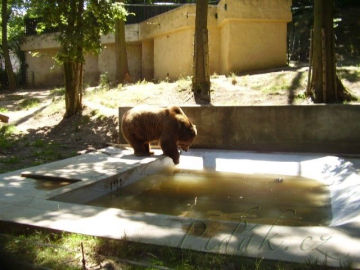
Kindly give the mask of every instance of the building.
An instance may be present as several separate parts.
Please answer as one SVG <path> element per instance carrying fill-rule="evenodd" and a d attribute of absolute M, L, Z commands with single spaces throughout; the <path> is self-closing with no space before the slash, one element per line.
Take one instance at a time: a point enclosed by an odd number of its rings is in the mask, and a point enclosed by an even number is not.
<path fill-rule="evenodd" d="M 270 68 L 286 65 L 287 45 L 287 24 L 291 19 L 291 0 L 221 0 L 216 6 L 209 6 L 208 14 L 209 46 L 209 59 L 210 73 L 225 74 Z M 151 18 L 139 23 L 126 25 L 126 36 L 128 59 L 130 75 L 134 81 L 143 79 L 152 80 L 175 79 L 192 74 L 195 20 L 195 4 L 186 4 L 179 7 Z M 27 82 L 29 86 L 38 87 L 63 85 L 63 76 L 62 67 L 57 65 L 52 57 L 56 54 L 59 47 L 54 33 L 27 37 L 20 48 L 26 53 L 27 73 Z M 107 72 L 110 80 L 115 79 L 114 34 L 109 34 L 101 38 L 104 48 L 99 55 L 87 55 L 85 65 L 84 80 L 86 84 L 97 84 L 100 74 Z"/>

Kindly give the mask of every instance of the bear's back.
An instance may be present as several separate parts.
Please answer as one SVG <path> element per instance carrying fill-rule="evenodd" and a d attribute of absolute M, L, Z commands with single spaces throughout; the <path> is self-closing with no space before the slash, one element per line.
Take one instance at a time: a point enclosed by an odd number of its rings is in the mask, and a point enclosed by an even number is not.
<path fill-rule="evenodd" d="M 131 131 L 131 133 L 137 135 L 135 136 L 146 141 L 158 140 L 161 135 L 163 128 L 164 117 L 166 114 L 166 108 L 156 107 L 144 105 L 140 105 L 133 108 L 128 111 L 123 115 L 122 122 L 122 130 L 125 136 L 127 136 L 127 133 Z"/>

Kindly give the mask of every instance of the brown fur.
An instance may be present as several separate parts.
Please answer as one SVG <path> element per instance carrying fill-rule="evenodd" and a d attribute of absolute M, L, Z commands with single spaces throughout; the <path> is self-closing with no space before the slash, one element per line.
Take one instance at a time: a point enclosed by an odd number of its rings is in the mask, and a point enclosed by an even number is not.
<path fill-rule="evenodd" d="M 125 138 L 134 149 L 134 153 L 137 155 L 151 155 L 149 142 L 159 141 L 164 154 L 172 158 L 175 164 L 179 164 L 179 156 L 178 147 L 186 151 L 188 150 L 194 139 L 197 134 L 196 126 L 192 124 L 180 107 L 175 106 L 165 108 L 145 106 L 138 106 L 129 110 L 123 115 L 121 128 Z"/>

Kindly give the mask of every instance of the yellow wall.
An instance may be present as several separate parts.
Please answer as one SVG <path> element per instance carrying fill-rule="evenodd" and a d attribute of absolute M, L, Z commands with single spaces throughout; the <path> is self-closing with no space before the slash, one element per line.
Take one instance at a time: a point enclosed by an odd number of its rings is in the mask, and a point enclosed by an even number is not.
<path fill-rule="evenodd" d="M 217 6 L 209 6 L 208 14 L 209 46 L 209 58 L 210 74 L 217 73 L 227 74 L 233 72 L 240 72 L 281 66 L 286 65 L 286 46 L 287 24 L 291 19 L 291 0 L 221 0 Z M 126 25 L 126 36 L 129 70 L 132 80 L 136 81 L 143 78 L 161 80 L 166 78 L 175 79 L 183 76 L 192 75 L 194 40 L 195 4 L 187 4 L 180 7 L 154 17 L 138 24 Z M 53 63 L 48 55 L 54 54 L 59 45 L 54 38 L 57 34 L 48 34 L 40 37 L 28 37 L 22 45 L 22 51 L 39 51 L 44 56 L 32 59 L 28 53 L 26 59 L 30 76 L 35 85 L 62 84 L 61 69 L 49 70 Z M 111 81 L 115 79 L 114 33 L 101 37 L 104 48 L 99 56 L 86 56 L 85 83 L 97 83 L 100 74 L 107 72 Z"/>
<path fill-rule="evenodd" d="M 209 58 L 209 64 L 210 74 L 214 74 L 215 73 L 219 74 L 221 72 L 220 61 L 220 49 L 221 45 L 220 30 L 218 27 L 214 26 L 213 26 L 208 27 Z M 190 53 L 193 54 L 193 48 Z"/>
<path fill-rule="evenodd" d="M 115 44 L 106 44 L 98 57 L 98 66 L 99 74 L 107 73 L 110 80 L 115 82 Z M 128 64 L 129 70 L 132 80 L 138 81 L 141 77 L 141 44 L 136 43 L 132 44 L 127 44 Z"/>
<path fill-rule="evenodd" d="M 142 48 L 141 43 L 132 43 L 134 44 L 129 44 L 127 45 L 128 63 L 129 71 L 132 81 L 137 81 L 141 79 L 142 71 L 141 72 L 142 52 Z"/>
<path fill-rule="evenodd" d="M 165 35 L 155 38 L 154 43 L 154 78 L 157 80 L 163 79 L 167 77 L 174 79 L 192 74 L 192 58 L 191 49 L 193 45 L 193 32 L 190 28 L 182 31 Z"/>
<path fill-rule="evenodd" d="M 229 24 L 225 24 L 221 26 L 220 31 L 220 73 L 224 74 L 230 70 L 229 65 L 230 67 L 230 62 L 229 64 L 230 58 L 230 44 L 229 46 L 230 40 L 230 26 Z"/>
<path fill-rule="evenodd" d="M 141 67 L 142 68 L 141 73 L 142 77 L 147 80 L 152 80 L 154 77 L 154 42 L 151 38 L 150 40 L 143 40 L 141 48 L 142 48 Z"/>
<path fill-rule="evenodd" d="M 286 24 L 275 22 L 245 22 L 229 21 L 223 28 L 225 39 L 224 37 L 223 51 L 225 59 L 221 72 L 224 73 L 248 71 L 254 70 L 281 66 L 286 64 Z"/>

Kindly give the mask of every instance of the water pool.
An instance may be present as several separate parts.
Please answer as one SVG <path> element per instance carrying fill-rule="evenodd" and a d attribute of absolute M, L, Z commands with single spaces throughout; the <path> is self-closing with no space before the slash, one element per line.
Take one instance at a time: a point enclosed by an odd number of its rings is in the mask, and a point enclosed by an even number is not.
<path fill-rule="evenodd" d="M 96 206 L 116 208 L 145 212 L 173 215 L 184 217 L 215 220 L 246 221 L 250 223 L 283 225 L 292 226 L 307 226 L 328 225 L 331 219 L 331 206 L 330 195 L 328 187 L 320 182 L 312 179 L 297 176 L 262 174 L 245 174 L 218 172 L 207 170 L 203 171 L 191 170 L 174 170 L 155 174 L 147 176 L 130 185 L 91 201 L 87 203 Z"/>

